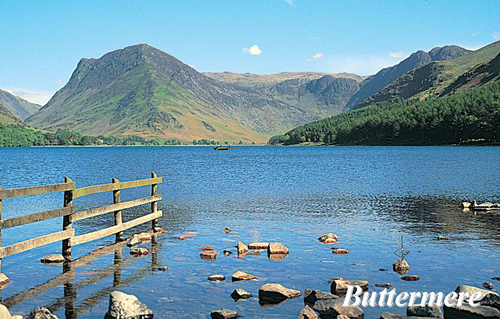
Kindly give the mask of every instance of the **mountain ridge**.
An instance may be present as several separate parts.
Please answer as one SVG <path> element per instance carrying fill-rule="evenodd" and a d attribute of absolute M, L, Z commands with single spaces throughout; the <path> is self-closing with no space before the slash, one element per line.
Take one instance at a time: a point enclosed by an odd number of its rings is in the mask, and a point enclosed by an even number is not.
<path fill-rule="evenodd" d="M 24 121 L 28 117 L 33 114 L 37 112 L 42 106 L 34 103 L 32 103 L 12 94 L 7 91 L 0 89 L 0 103 L 15 116 Z"/>

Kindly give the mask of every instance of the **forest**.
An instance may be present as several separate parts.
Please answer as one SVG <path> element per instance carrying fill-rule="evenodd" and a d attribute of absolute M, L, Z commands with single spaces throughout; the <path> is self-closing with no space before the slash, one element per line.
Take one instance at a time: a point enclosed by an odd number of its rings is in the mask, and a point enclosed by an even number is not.
<path fill-rule="evenodd" d="M 313 144 L 334 145 L 452 145 L 475 144 L 499 144 L 498 136 L 500 128 L 500 80 L 459 94 L 438 98 L 428 98 L 423 101 L 398 99 L 391 101 L 372 105 L 298 127 L 282 135 L 275 136 L 270 139 L 269 143 L 273 145 Z"/>

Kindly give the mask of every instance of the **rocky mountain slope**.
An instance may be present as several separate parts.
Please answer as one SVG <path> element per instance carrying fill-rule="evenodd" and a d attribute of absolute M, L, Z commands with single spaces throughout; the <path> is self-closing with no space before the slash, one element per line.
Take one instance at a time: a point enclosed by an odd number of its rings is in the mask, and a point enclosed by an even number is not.
<path fill-rule="evenodd" d="M 7 125 L 24 125 L 22 121 L 13 114 L 5 107 L 1 104 L 0 105 L 0 124 Z"/>
<path fill-rule="evenodd" d="M 0 90 L 0 103 L 8 110 L 14 115 L 23 120 L 24 120 L 31 115 L 37 112 L 41 107 L 40 105 L 29 102 L 19 97 L 15 96 L 4 90 Z"/>
<path fill-rule="evenodd" d="M 361 83 L 359 91 L 351 97 L 347 105 L 350 109 L 359 107 L 368 104 L 364 101 L 375 94 L 376 94 L 407 72 L 420 67 L 427 65 L 432 62 L 437 61 L 441 61 L 458 58 L 472 52 L 468 50 L 454 45 L 439 47 L 434 48 L 428 52 L 420 50 L 412 54 L 407 58 L 394 66 L 383 69 L 376 74 L 367 78 Z"/>
<path fill-rule="evenodd" d="M 155 136 L 189 141 L 200 138 L 234 141 L 241 140 L 261 142 L 274 133 L 281 132 L 307 122 L 336 114 L 343 109 L 351 93 L 357 90 L 358 81 L 326 75 L 313 80 L 306 76 L 283 81 L 276 84 L 255 87 L 220 81 L 199 72 L 170 55 L 143 43 L 111 52 L 98 59 L 82 59 L 66 85 L 37 113 L 27 119 L 27 123 L 38 128 L 53 130 L 61 128 L 70 128 L 86 134 L 96 135 L 101 134 Z M 286 93 L 276 95 L 281 91 Z"/>

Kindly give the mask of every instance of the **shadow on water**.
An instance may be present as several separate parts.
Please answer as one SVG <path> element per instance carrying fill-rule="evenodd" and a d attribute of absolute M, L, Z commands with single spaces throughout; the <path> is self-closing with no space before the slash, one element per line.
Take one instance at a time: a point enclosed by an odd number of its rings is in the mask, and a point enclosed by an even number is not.
<path fill-rule="evenodd" d="M 0 300 L 2 304 L 9 308 L 13 307 L 22 303 L 28 299 L 37 297 L 49 290 L 57 287 L 63 285 L 64 296 L 56 299 L 44 305 L 47 308 L 53 313 L 64 306 L 65 318 L 74 319 L 109 296 L 112 291 L 128 285 L 150 275 L 161 265 L 161 260 L 158 260 L 158 251 L 161 250 L 161 243 L 158 239 L 159 234 L 152 235 L 152 237 L 149 257 L 123 257 L 123 251 L 126 241 L 102 247 L 69 263 L 62 264 L 62 273 L 56 277 L 36 286 L 16 294 L 8 298 Z M 93 271 L 92 275 L 85 278 L 78 278 L 86 276 L 78 276 L 77 268 L 83 266 L 88 265 L 99 258 L 111 255 L 114 255 L 113 263 L 106 267 Z M 78 291 L 96 284 L 111 276 L 113 275 L 112 285 L 108 286 L 101 284 L 99 290 L 82 300 L 77 301 Z M 150 258 L 150 263 L 146 267 L 138 268 L 130 275 L 125 278 L 122 275 L 122 270 L 128 265 L 140 260 L 142 258 Z"/>

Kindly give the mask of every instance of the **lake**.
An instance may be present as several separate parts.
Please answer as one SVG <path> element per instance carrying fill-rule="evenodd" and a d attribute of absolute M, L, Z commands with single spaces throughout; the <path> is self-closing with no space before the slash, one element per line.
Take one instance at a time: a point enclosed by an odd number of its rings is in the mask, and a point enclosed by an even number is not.
<path fill-rule="evenodd" d="M 102 318 L 107 310 L 109 293 L 115 289 L 135 295 L 155 312 L 155 318 L 208 318 L 211 311 L 222 307 L 235 310 L 246 318 L 296 318 L 304 305 L 301 297 L 273 306 L 260 306 L 257 296 L 260 285 L 272 282 L 302 291 L 307 288 L 329 291 L 329 280 L 335 277 L 369 281 L 371 291 L 381 291 L 374 284 L 390 283 L 399 291 L 452 291 L 460 284 L 480 286 L 493 278 L 500 275 L 500 218 L 498 214 L 463 212 L 460 207 L 462 200 L 500 201 L 500 147 L 281 147 L 235 146 L 231 151 L 215 152 L 209 147 L 192 147 L 0 148 L 0 184 L 4 189 L 63 182 L 64 176 L 72 178 L 78 187 L 107 183 L 114 177 L 122 181 L 148 178 L 152 170 L 164 179 L 158 190 L 164 199 L 158 204 L 164 215 L 159 223 L 167 232 L 159 236 L 149 256 L 140 258 L 130 257 L 128 247 L 121 248 L 123 262 L 114 267 L 116 253 L 102 254 L 76 268 L 70 294 L 60 266 L 43 265 L 39 261 L 45 254 L 60 253 L 60 242 L 2 259 L 2 271 L 12 280 L 1 292 L 1 297 L 13 314 L 27 315 L 36 306 L 49 306 L 59 318 Z M 2 217 L 7 218 L 62 207 L 62 193 L 3 200 Z M 265 253 L 237 258 L 236 254 L 224 256 L 223 249 L 233 249 L 238 240 L 247 243 L 261 241 L 279 241 L 291 249 L 288 257 L 278 261 L 270 261 Z M 36 228 L 23 226 L 2 231 L 2 246 L 61 230 L 61 218 L 34 224 Z M 421 280 L 413 282 L 403 281 L 391 268 L 402 235 L 410 253 L 406 258 L 412 268 L 408 274 L 420 275 Z M 75 223 L 77 234 L 93 231 L 112 224 L 113 213 Z M 78 210 L 112 203 L 110 192 L 76 199 L 74 203 Z M 337 247 L 349 249 L 348 255 L 333 255 L 330 246 L 317 242 L 319 235 L 332 232 L 339 236 Z M 83 256 L 114 241 L 113 236 L 73 248 L 73 258 Z M 202 260 L 196 248 L 212 244 L 219 253 L 216 261 Z M 122 200 L 149 196 L 150 188 L 122 190 Z M 258 276 L 258 281 L 232 282 L 227 280 L 238 270 Z M 383 311 L 403 314 L 405 309 L 364 308 L 366 318 L 378 318 Z M 235 302 L 229 294 L 240 287 L 254 294 L 250 300 Z M 149 208 L 123 211 L 125 220 L 145 214 Z M 210 274 L 224 274 L 227 279 L 218 283 L 206 280 Z M 157 272 L 151 264 L 169 266 L 166 272 Z M 125 234 L 148 229 L 146 224 Z M 435 240 L 439 235 L 451 238 L 445 241 Z M 229 235 L 222 231 L 226 226 L 233 230 Z M 179 235 L 186 235 L 188 239 L 180 242 Z"/>

